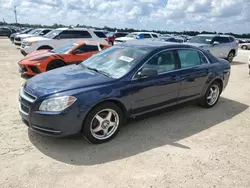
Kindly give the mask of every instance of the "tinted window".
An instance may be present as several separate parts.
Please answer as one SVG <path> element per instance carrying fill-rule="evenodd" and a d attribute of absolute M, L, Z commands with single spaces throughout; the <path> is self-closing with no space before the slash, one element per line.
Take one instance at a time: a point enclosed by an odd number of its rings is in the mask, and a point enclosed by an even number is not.
<path fill-rule="evenodd" d="M 205 56 L 200 52 L 199 53 L 201 64 L 207 64 L 208 62 Z"/>
<path fill-rule="evenodd" d="M 51 31 L 52 30 L 45 30 L 42 32 L 43 34 L 44 35 Z"/>
<path fill-rule="evenodd" d="M 151 35 L 155 38 L 157 38 L 159 37 L 155 34 L 153 34 Z"/>
<path fill-rule="evenodd" d="M 142 38 L 152 38 L 150 34 L 142 34 L 145 36 Z"/>
<path fill-rule="evenodd" d="M 144 68 L 150 68 L 154 69 L 158 71 L 158 74 L 161 74 L 175 69 L 175 64 L 174 53 L 171 51 L 167 51 L 169 52 L 163 52 L 154 56 L 145 66 L 144 64 Z"/>
<path fill-rule="evenodd" d="M 181 68 L 191 67 L 193 66 L 200 65 L 201 63 L 200 56 L 199 52 L 198 52 L 194 50 L 178 50 L 179 58 L 180 58 Z"/>
<path fill-rule="evenodd" d="M 96 32 L 98 31 L 93 32 L 100 38 L 107 38 L 107 36 L 102 32 L 98 32 L 100 31 Z"/>
<path fill-rule="evenodd" d="M 76 50 L 80 53 L 84 53 L 89 52 L 98 51 L 98 46 L 96 45 L 84 45 L 80 47 Z"/>
<path fill-rule="evenodd" d="M 84 31 L 70 30 L 66 30 L 60 33 L 60 38 L 63 39 L 78 38 L 92 38 L 89 32 L 88 31 Z"/>
<path fill-rule="evenodd" d="M 229 42 L 229 37 L 216 37 L 212 40 L 215 41 L 216 41 L 220 43 L 229 43 L 230 41 Z"/>

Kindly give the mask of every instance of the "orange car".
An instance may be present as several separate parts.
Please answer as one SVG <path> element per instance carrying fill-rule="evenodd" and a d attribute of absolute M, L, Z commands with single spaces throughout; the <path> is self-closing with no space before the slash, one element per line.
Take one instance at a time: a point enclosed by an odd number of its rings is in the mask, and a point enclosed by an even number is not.
<path fill-rule="evenodd" d="M 67 65 L 72 64 L 79 63 L 88 58 L 94 54 L 99 52 L 101 50 L 109 47 L 111 46 L 102 44 L 98 44 L 95 42 L 93 42 L 80 41 L 76 43 L 72 43 L 60 46 L 51 50 L 39 50 L 31 53 L 24 58 L 20 61 L 18 63 L 20 67 L 20 72 L 24 75 L 31 76 L 57 68 Z"/>

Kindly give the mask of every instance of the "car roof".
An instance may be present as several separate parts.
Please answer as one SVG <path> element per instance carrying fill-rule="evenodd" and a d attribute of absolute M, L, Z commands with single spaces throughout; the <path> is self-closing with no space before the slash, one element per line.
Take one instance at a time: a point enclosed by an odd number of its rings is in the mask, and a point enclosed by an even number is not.
<path fill-rule="evenodd" d="M 211 36 L 216 37 L 214 36 L 227 37 L 234 37 L 230 35 L 226 35 L 220 34 L 222 35 L 218 34 L 200 34 L 196 36 Z"/>
<path fill-rule="evenodd" d="M 137 40 L 127 41 L 126 43 L 122 43 L 118 45 L 120 46 L 135 47 L 140 47 L 157 48 L 183 48 L 187 47 L 188 48 L 192 48 L 197 49 L 197 48 L 193 46 L 188 44 L 178 43 L 169 42 L 165 42 L 158 40 L 149 40 L 145 39 L 143 40 Z"/>

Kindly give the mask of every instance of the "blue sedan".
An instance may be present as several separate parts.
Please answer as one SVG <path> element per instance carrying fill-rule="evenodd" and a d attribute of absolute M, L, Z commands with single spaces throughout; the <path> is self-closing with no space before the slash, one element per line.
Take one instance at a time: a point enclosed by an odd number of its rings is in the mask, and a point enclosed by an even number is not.
<path fill-rule="evenodd" d="M 204 50 L 185 44 L 170 43 L 151 41 L 138 41 L 136 42 L 126 43 L 109 48 L 76 65 L 67 66 L 38 75 L 27 81 L 20 90 L 19 111 L 23 121 L 30 129 L 41 134 L 60 137 L 79 133 L 83 133 L 86 139 L 91 142 L 96 144 L 105 142 L 115 137 L 123 124 L 128 117 L 133 117 L 163 108 L 193 100 L 197 100 L 201 106 L 208 108 L 213 107 L 217 102 L 221 93 L 226 86 L 230 75 L 230 64 L 225 60 L 216 58 L 210 53 Z"/>

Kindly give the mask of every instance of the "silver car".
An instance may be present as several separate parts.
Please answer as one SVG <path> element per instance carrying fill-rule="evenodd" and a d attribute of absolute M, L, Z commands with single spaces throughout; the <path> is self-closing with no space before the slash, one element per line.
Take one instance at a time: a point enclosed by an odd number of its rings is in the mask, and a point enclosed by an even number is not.
<path fill-rule="evenodd" d="M 237 55 L 238 51 L 238 46 L 236 41 L 234 37 L 232 36 L 226 35 L 222 35 L 204 34 L 200 34 L 190 39 L 187 43 L 204 49 L 209 51 L 215 56 L 219 58 L 223 58 L 229 60 L 227 61 L 232 62 L 234 57 Z"/>

